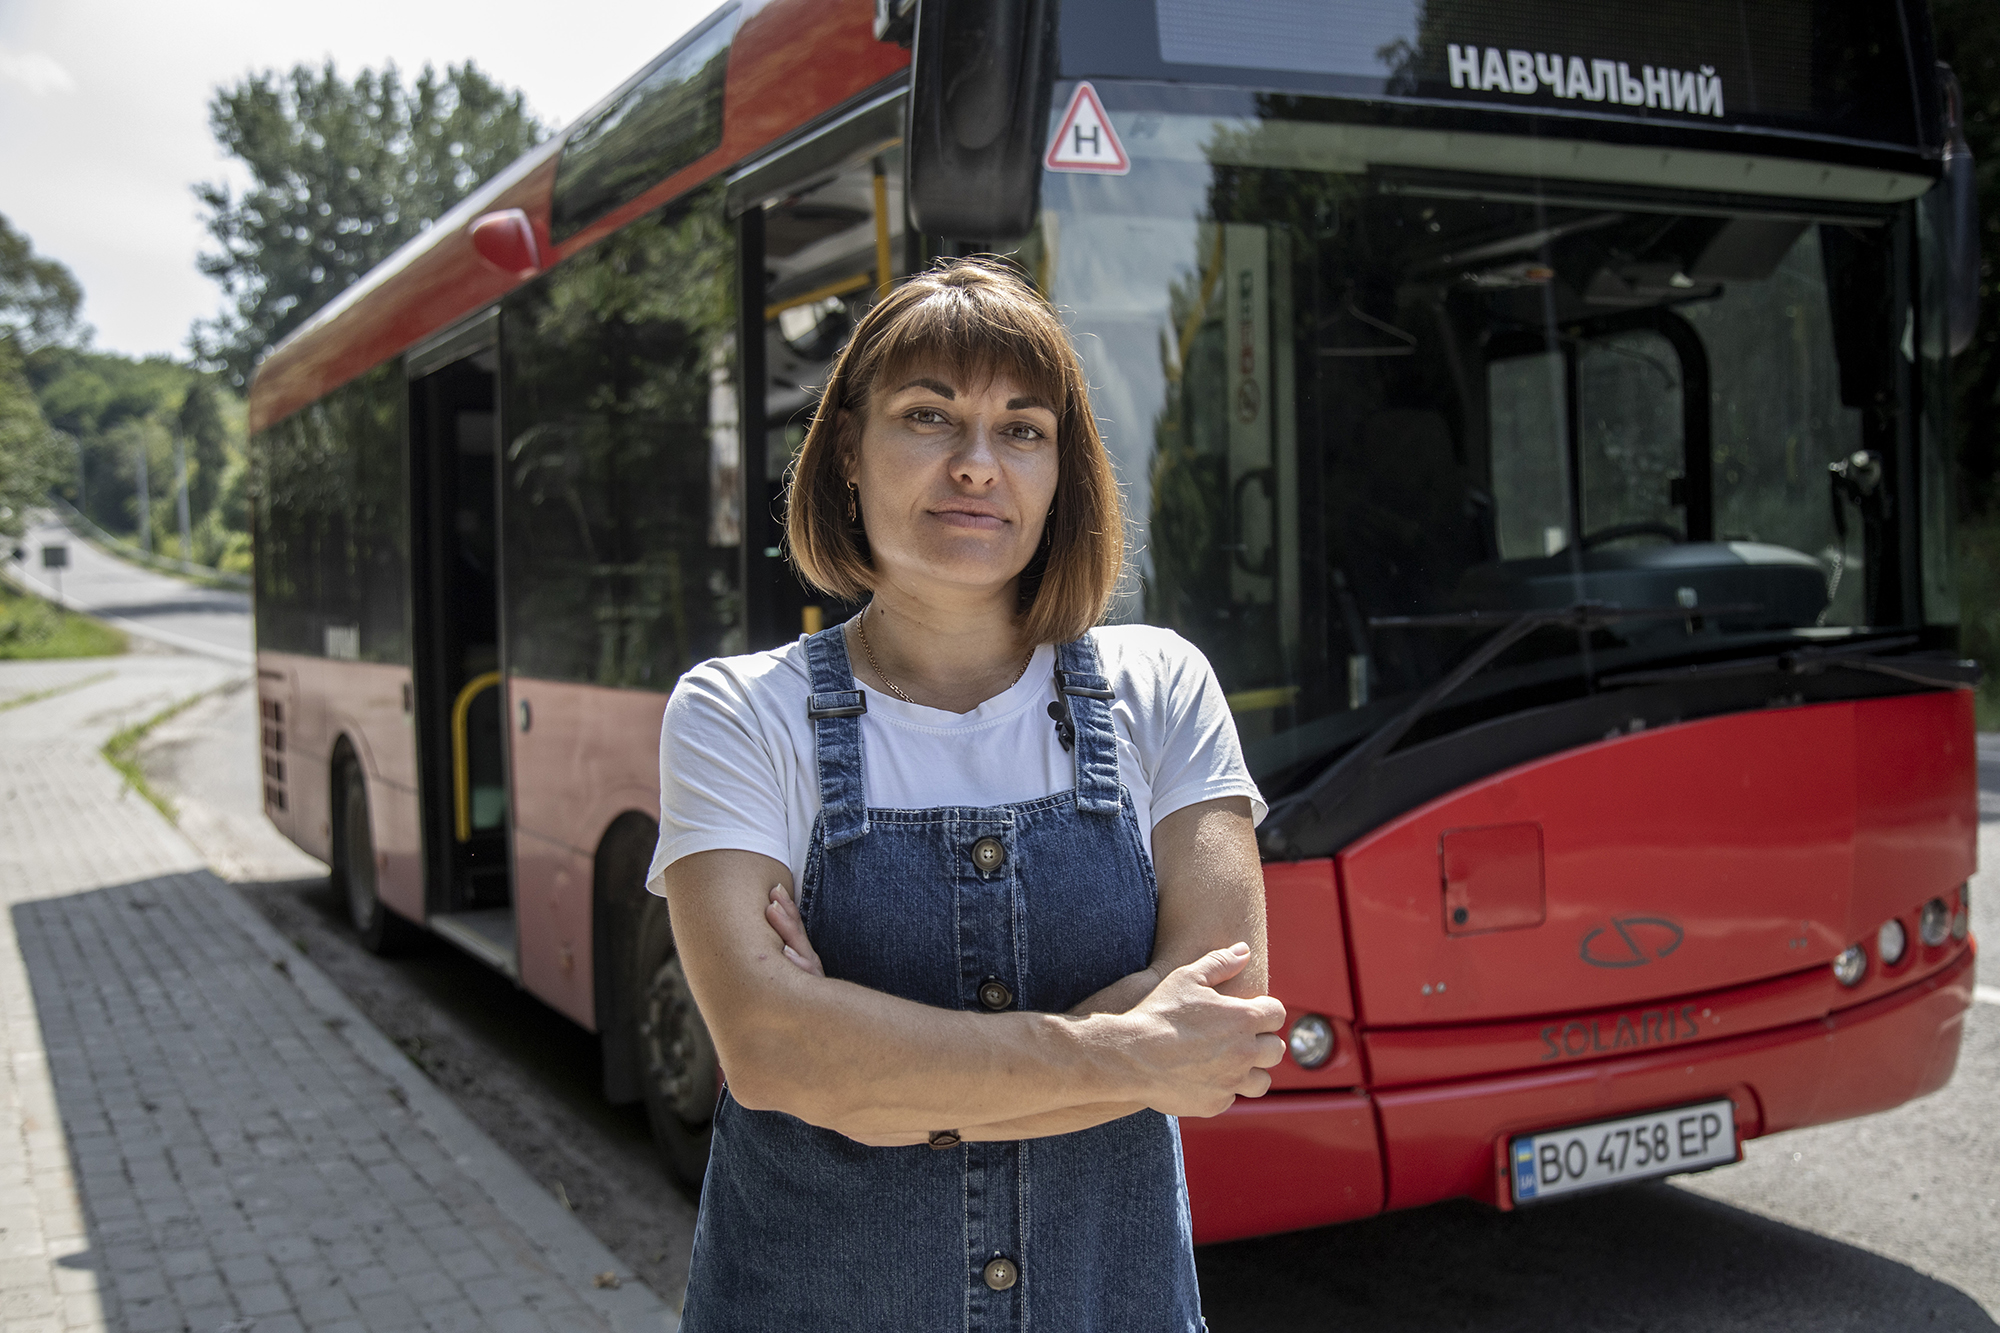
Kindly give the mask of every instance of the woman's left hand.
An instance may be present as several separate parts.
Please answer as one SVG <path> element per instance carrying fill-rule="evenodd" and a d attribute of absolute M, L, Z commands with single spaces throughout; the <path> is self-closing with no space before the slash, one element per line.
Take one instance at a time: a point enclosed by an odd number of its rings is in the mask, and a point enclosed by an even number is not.
<path fill-rule="evenodd" d="M 808 975 L 821 977 L 825 975 L 822 965 L 810 941 L 795 903 L 783 886 L 775 885 L 771 888 L 764 915 L 780 939 L 786 958 Z"/>

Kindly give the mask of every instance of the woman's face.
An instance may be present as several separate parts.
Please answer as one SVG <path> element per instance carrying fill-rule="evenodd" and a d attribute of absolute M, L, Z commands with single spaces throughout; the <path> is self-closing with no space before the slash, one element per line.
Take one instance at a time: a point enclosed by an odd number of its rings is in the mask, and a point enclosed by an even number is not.
<path fill-rule="evenodd" d="M 920 365 L 884 378 L 867 401 L 856 454 L 849 464 L 877 575 L 910 591 L 955 589 L 971 595 L 993 595 L 1017 577 L 1035 553 L 1056 492 L 1058 466 L 1056 406 L 1024 388 L 1012 373 L 997 372 L 986 383 L 965 382 L 951 371 Z"/>

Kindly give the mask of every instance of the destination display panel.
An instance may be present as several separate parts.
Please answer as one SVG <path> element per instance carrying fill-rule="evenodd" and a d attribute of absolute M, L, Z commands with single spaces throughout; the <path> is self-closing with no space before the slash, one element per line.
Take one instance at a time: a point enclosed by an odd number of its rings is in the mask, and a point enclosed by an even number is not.
<path fill-rule="evenodd" d="M 1812 0 L 1663 0 L 1643 6 L 1609 5 L 1594 0 L 1070 0 L 1062 17 L 1063 73 L 1079 77 L 1113 75 L 1388 101 L 1630 121 L 1691 130 L 1761 130 L 1917 150 L 1932 147 L 1934 116 L 1919 115 L 1921 89 L 1934 87 L 1934 74 L 1918 68 L 1898 6 L 1816 3 Z"/>

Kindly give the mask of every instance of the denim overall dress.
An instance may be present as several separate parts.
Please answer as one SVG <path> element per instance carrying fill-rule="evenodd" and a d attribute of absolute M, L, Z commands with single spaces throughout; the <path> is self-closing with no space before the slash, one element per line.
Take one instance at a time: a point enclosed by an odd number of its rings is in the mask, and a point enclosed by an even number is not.
<path fill-rule="evenodd" d="M 1177 1122 L 1150 1109 L 1077 1133 L 1018 1141 L 873 1149 L 783 1113 L 746 1110 L 724 1090 L 717 1109 L 681 1327 L 684 1333 L 940 1333 L 1038 1329 L 1056 1333 L 1198 1333 L 1202 1328 Z M 827 974 L 922 1004 L 977 1012 L 1062 1011 L 1149 963 L 1155 931 L 1156 885 L 1146 843 L 1120 776 L 1108 687 L 1089 637 L 1057 647 L 1057 683 L 1073 739 L 1075 790 L 992 808 L 870 809 L 864 803 L 860 717 L 866 700 L 853 679 L 840 626 L 807 639 L 820 803 L 798 900 L 805 926 Z"/>

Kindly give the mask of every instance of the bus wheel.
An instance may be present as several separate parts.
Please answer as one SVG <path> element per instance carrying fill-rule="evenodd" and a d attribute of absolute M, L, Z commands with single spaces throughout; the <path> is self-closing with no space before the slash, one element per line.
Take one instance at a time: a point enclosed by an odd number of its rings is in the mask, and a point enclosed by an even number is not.
<path fill-rule="evenodd" d="M 670 1174 L 692 1194 L 699 1191 L 707 1161 L 714 1111 L 721 1086 L 715 1049 L 675 952 L 665 901 L 656 898 L 647 903 L 638 937 L 637 965 L 632 972 L 640 987 L 637 1007 L 641 1090 L 653 1137 Z"/>
<path fill-rule="evenodd" d="M 345 902 L 351 920 L 363 945 L 372 953 L 387 956 L 405 951 L 417 940 L 419 929 L 382 903 L 377 892 L 377 868 L 364 778 L 359 763 L 351 759 L 341 765 L 336 790 L 338 822 L 333 850 L 333 885 Z"/>

